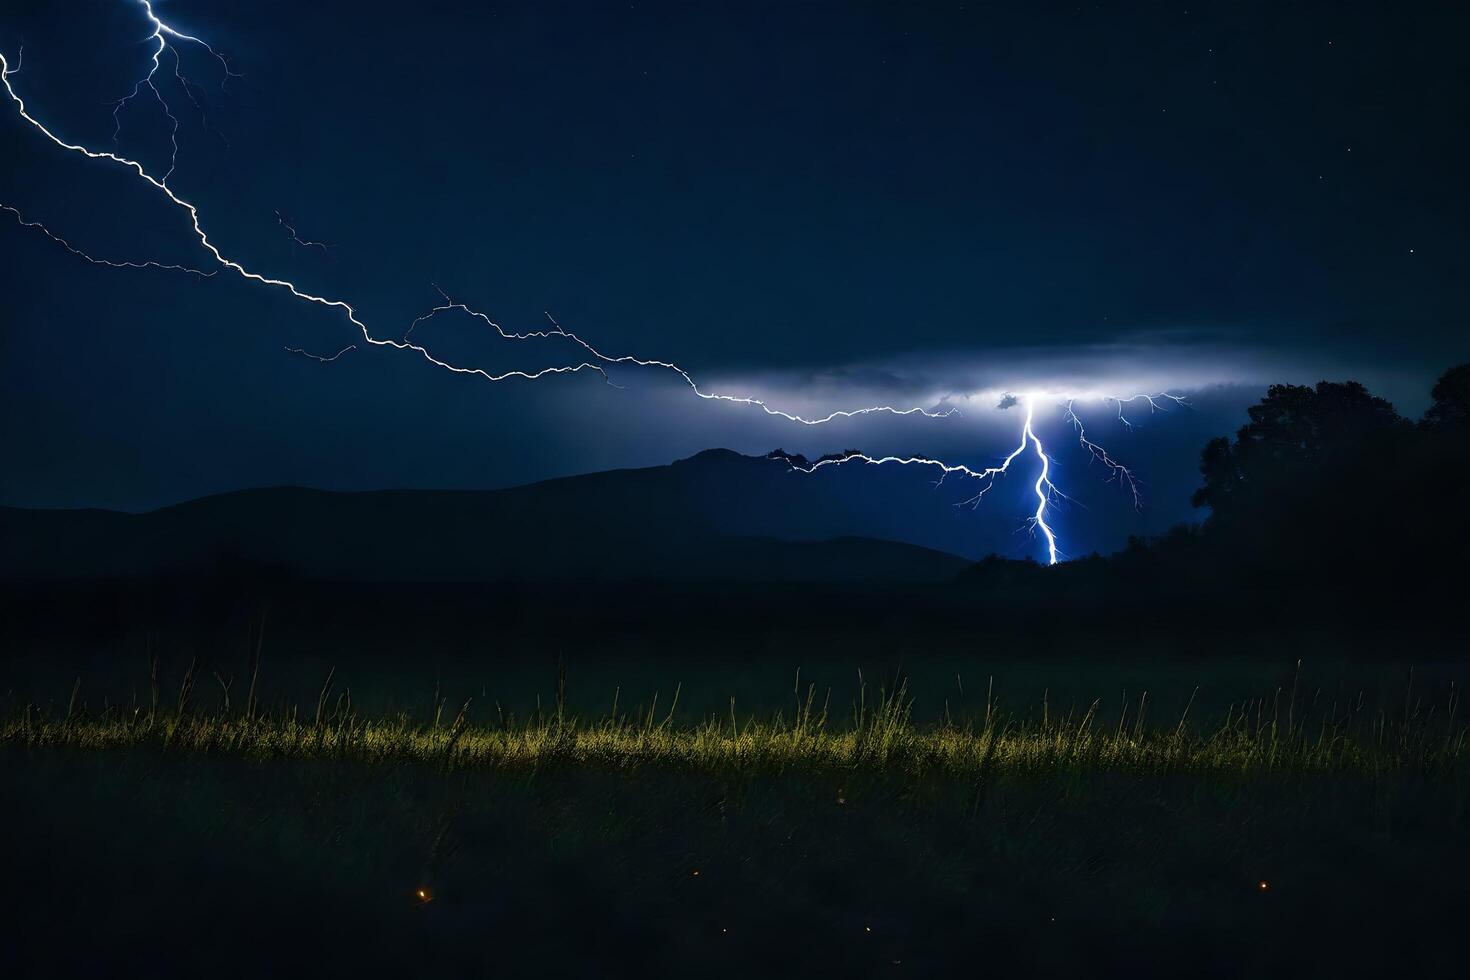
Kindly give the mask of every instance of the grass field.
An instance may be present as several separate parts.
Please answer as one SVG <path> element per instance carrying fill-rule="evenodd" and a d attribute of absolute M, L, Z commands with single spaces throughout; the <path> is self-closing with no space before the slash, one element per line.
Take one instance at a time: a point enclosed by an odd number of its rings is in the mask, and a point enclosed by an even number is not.
<path fill-rule="evenodd" d="M 790 711 L 742 719 L 731 697 L 727 716 L 677 722 L 680 687 L 661 712 L 658 700 L 620 714 L 616 692 L 609 715 L 587 721 L 567 712 L 564 674 L 548 706 L 521 720 L 494 703 L 489 722 L 472 721 L 473 697 L 456 707 L 437 699 L 431 717 L 366 717 L 354 710 L 347 694 L 332 698 L 330 675 L 313 705 L 262 710 L 252 685 L 239 708 L 231 707 L 227 690 L 211 709 L 191 706 L 196 680 L 191 669 L 166 705 L 154 683 L 147 703 L 103 708 L 97 716 L 78 710 L 75 692 L 61 715 L 24 705 L 0 722 L 0 743 L 14 746 L 100 750 L 151 747 L 167 752 L 238 755 L 250 759 L 333 759 L 371 765 L 418 764 L 450 770 L 571 766 L 619 769 L 649 765 L 731 774 L 768 770 L 818 773 L 869 772 L 907 779 L 978 780 L 990 772 L 1074 770 L 1217 774 L 1434 772 L 1458 779 L 1470 755 L 1453 685 L 1438 705 L 1407 697 L 1400 714 L 1366 708 L 1365 696 L 1324 703 L 1319 689 L 1308 701 L 1297 687 L 1229 706 L 1222 722 L 1206 730 L 1190 721 L 1193 693 L 1177 720 L 1150 718 L 1147 692 L 1120 708 L 1115 725 L 1100 721 L 1101 700 L 1061 713 L 1044 701 L 1038 713 L 1010 718 L 987 696 L 982 714 L 956 720 L 948 710 L 937 723 L 916 726 L 906 684 L 891 692 L 862 684 L 846 718 L 834 719 L 830 691 L 819 703 L 816 684 L 794 684 Z"/>
<path fill-rule="evenodd" d="M 0 726 L 0 767 L 13 802 L 0 810 L 12 883 L 1 908 L 22 973 L 87 968 L 256 974 L 304 955 L 333 964 L 332 972 L 612 976 L 632 974 L 922 976 L 1000 967 L 1027 972 L 1225 975 L 1451 971 L 1463 956 L 1458 923 L 1470 897 L 1470 758 L 1452 687 L 1387 698 L 1329 696 L 1291 684 L 1205 714 L 1192 690 L 1162 712 L 1146 694 L 1106 710 L 1100 703 L 1002 710 L 988 691 L 962 713 L 918 712 L 906 693 L 862 684 L 838 709 L 819 687 L 797 680 L 769 711 L 686 716 L 687 693 L 578 717 L 559 690 L 518 717 L 491 704 L 438 699 L 421 711 L 364 715 L 328 683 L 311 702 L 264 707 L 249 688 L 204 687 L 191 675 L 169 692 L 147 687 L 138 702 L 86 707 L 80 694 L 44 708 L 12 701 Z"/>

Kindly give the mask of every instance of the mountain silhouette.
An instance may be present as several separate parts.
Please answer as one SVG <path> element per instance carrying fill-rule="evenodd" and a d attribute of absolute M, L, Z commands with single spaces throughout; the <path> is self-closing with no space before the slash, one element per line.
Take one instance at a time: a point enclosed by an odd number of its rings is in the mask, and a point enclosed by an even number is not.
<path fill-rule="evenodd" d="M 748 457 L 726 450 L 709 450 L 670 465 L 603 472 L 490 491 L 397 490 L 343 493 L 290 487 L 247 490 L 201 498 L 143 514 L 98 510 L 0 509 L 0 577 L 14 581 L 123 578 L 165 573 L 200 573 L 230 563 L 279 568 L 306 579 L 390 582 L 549 582 L 690 581 L 933 582 L 953 579 L 970 564 L 966 558 L 910 543 L 862 536 L 879 516 L 894 509 L 883 484 L 854 496 L 854 474 L 794 472 L 784 456 Z"/>

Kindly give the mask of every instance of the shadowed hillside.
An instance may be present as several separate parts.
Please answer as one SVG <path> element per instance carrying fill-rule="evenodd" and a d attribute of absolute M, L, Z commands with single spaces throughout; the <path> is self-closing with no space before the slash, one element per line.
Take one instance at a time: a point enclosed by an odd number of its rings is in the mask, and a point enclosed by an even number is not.
<path fill-rule="evenodd" d="M 910 544 L 860 537 L 865 515 L 845 489 L 851 475 L 821 474 L 819 480 L 794 473 L 783 460 L 747 457 L 725 450 L 711 450 L 667 466 L 597 473 L 497 491 L 395 491 L 339 493 L 293 488 L 250 490 L 203 498 L 140 515 L 97 510 L 47 511 L 0 509 L 0 576 L 13 580 L 98 579 L 196 571 L 232 564 L 264 566 L 307 579 L 391 582 L 821 581 L 930 582 L 952 579 L 969 564 L 958 556 Z M 882 504 L 871 491 L 856 498 L 867 508 Z"/>

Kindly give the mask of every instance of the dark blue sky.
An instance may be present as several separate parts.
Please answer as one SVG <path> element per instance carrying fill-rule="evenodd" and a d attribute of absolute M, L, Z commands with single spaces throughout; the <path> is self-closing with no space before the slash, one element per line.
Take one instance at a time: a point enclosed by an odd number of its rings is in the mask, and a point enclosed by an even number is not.
<path fill-rule="evenodd" d="M 227 52 L 239 77 L 221 92 L 218 65 L 188 43 L 178 47 L 209 125 L 166 69 L 161 86 L 182 122 L 175 191 L 198 204 L 211 237 L 243 264 L 352 303 L 378 336 L 396 336 L 445 289 L 517 330 L 540 327 L 545 309 L 607 350 L 675 360 L 715 388 L 821 411 L 878 403 L 962 405 L 964 420 L 866 420 L 810 429 L 690 398 L 663 376 L 619 377 L 621 392 L 590 375 L 492 386 L 437 371 L 408 353 L 362 348 L 327 366 L 283 352 L 286 345 L 330 353 L 358 338 L 340 316 L 235 278 L 95 269 L 0 214 L 0 432 L 5 448 L 0 504 L 144 508 L 221 489 L 286 483 L 336 488 L 496 486 L 614 466 L 661 463 L 711 445 L 819 453 L 853 446 L 987 463 L 1013 446 L 1017 418 L 993 409 L 996 391 L 1190 390 L 1195 407 L 1130 434 L 1094 403 L 1095 430 L 1148 481 L 1143 516 L 1091 473 L 1052 407 L 1038 416 L 1072 492 L 1089 507 L 1066 518 L 1076 552 L 1185 519 L 1200 443 L 1233 427 L 1267 381 L 1357 377 L 1417 413 L 1435 373 L 1466 356 L 1467 134 L 1466 16 L 1447 5 L 1192 3 L 1136 6 L 1129 12 L 1055 4 L 157 3 L 162 18 Z M 12 83 L 35 114 L 68 140 L 111 148 L 112 107 L 146 68 L 148 22 L 131 1 L 11 4 L 0 18 L 0 52 L 26 55 Z M 206 263 L 178 211 L 118 168 L 77 159 L 46 143 L 5 104 L 0 115 L 0 199 L 97 256 Z M 484 367 L 538 366 L 545 349 L 488 343 L 482 324 L 444 319 L 414 332 L 435 350 Z M 160 174 L 168 167 L 168 127 L 156 104 L 142 97 L 124 110 L 118 148 Z M 962 533 L 1011 553 L 1020 499 L 1002 499 Z M 275 210 L 330 251 L 297 246 L 276 223 Z"/>

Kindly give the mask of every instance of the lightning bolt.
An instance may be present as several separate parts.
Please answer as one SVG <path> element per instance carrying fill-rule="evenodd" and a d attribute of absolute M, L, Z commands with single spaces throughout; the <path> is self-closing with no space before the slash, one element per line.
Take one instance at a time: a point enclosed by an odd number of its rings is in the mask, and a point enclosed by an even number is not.
<path fill-rule="evenodd" d="M 216 136 L 227 150 L 231 146 L 224 134 L 210 125 L 208 112 L 195 93 L 195 87 L 189 78 L 182 72 L 182 60 L 176 48 L 171 50 L 174 56 L 174 74 L 180 88 L 188 98 L 199 116 L 201 128 L 206 132 Z M 216 55 L 224 66 L 225 73 L 221 80 L 221 89 L 225 90 L 230 77 L 241 77 L 230 71 L 223 59 Z"/>
<path fill-rule="evenodd" d="M 1048 564 L 1057 564 L 1059 557 L 1056 535 L 1047 520 L 1048 505 L 1056 498 L 1065 498 L 1050 479 L 1051 460 L 1034 428 L 1036 396 L 1026 396 L 1023 426 L 1018 446 L 997 465 L 979 469 L 960 464 L 951 464 L 926 456 L 891 456 L 875 457 L 857 451 L 823 459 L 807 466 L 792 463 L 792 469 L 805 473 L 813 473 L 822 468 L 840 466 L 856 462 L 872 466 L 893 465 L 931 467 L 940 471 L 936 486 L 949 476 L 958 475 L 978 482 L 977 493 L 954 506 L 976 508 L 998 479 L 1009 472 L 1012 464 L 1030 448 L 1034 449 L 1040 469 L 1032 488 L 1037 503 L 1035 511 L 1027 520 L 1028 527 L 1041 532 L 1047 549 Z"/>
<path fill-rule="evenodd" d="M 153 176 L 141 162 L 114 151 L 101 151 L 65 141 L 31 113 L 11 83 L 9 63 L 0 54 L 0 84 L 22 118 L 57 147 L 93 160 L 106 161 L 129 169 L 186 214 L 196 239 L 217 264 L 252 282 L 284 290 L 300 300 L 340 311 L 369 345 L 411 351 L 433 365 L 447 371 L 495 382 L 511 379 L 535 380 L 552 375 L 594 371 L 607 378 L 605 365 L 630 365 L 661 368 L 675 372 L 700 398 L 754 406 L 769 414 L 810 425 L 875 413 L 943 418 L 957 413 L 955 408 L 936 413 L 919 407 L 903 409 L 885 405 L 832 413 L 818 418 L 810 418 L 773 408 L 758 398 L 705 391 L 698 386 L 688 372 L 671 362 L 628 355 L 614 356 L 598 351 L 583 339 L 553 323 L 553 330 L 518 333 L 506 331 L 487 317 L 456 303 L 468 313 L 485 320 L 506 340 L 556 336 L 573 341 L 589 354 L 592 360 L 548 366 L 534 371 L 514 370 L 498 373 L 454 364 L 434 356 L 425 346 L 408 341 L 374 336 L 352 305 L 346 301 L 306 292 L 291 281 L 256 272 L 224 254 L 205 231 L 197 205 L 178 195 L 165 180 Z M 138 0 L 153 29 L 147 38 L 156 43 L 149 73 L 135 85 L 135 92 L 147 83 L 166 107 L 166 102 L 151 81 L 161 63 L 162 53 L 170 47 L 168 37 L 201 44 L 229 70 L 226 60 L 200 39 L 170 27 L 157 17 L 149 0 Z"/>
<path fill-rule="evenodd" d="M 153 27 L 153 32 L 144 40 L 154 42 L 154 49 L 150 59 L 151 66 L 145 75 L 136 80 L 130 93 L 113 103 L 114 130 L 112 136 L 114 146 L 119 145 L 122 126 L 122 113 L 133 100 L 138 97 L 144 85 L 150 90 L 171 125 L 170 136 L 171 150 L 169 167 L 161 182 L 166 184 L 176 167 L 179 150 L 178 142 L 179 120 L 174 115 L 155 82 L 156 73 L 161 69 L 161 57 L 169 47 L 164 37 L 165 24 L 154 16 L 149 0 L 141 0 Z M 176 62 L 179 55 L 174 51 Z"/>
<path fill-rule="evenodd" d="M 178 136 L 180 123 L 156 83 L 156 77 L 162 66 L 162 57 L 166 51 L 174 56 L 174 77 L 201 116 L 201 123 L 206 130 L 213 132 L 208 125 L 207 115 L 190 88 L 189 79 L 183 74 L 181 57 L 177 49 L 169 44 L 167 38 L 190 42 L 203 48 L 222 68 L 221 88 L 226 90 L 229 79 L 242 76 L 232 71 L 226 58 L 200 38 L 179 31 L 168 25 L 155 15 L 150 0 L 137 0 L 141 5 L 152 28 L 143 43 L 152 43 L 153 51 L 149 60 L 150 67 L 145 74 L 136 80 L 129 94 L 113 102 L 114 131 L 111 139 L 115 147 L 119 144 L 122 128 L 122 113 L 132 101 L 138 97 L 145 86 L 151 91 L 156 101 L 169 121 L 171 150 L 169 166 L 161 182 L 166 183 L 175 171 L 179 152 Z M 7 70 L 8 75 L 16 72 Z"/>
<path fill-rule="evenodd" d="M 53 232 L 42 223 L 29 220 L 15 207 L 0 203 L 0 210 L 11 215 L 20 226 L 37 231 L 44 236 L 70 253 L 94 265 L 120 269 L 152 269 L 184 272 L 205 278 L 214 276 L 218 270 L 204 271 L 187 265 L 164 263 L 150 260 L 142 261 L 118 261 L 98 258 L 74 246 L 68 241 Z"/>
<path fill-rule="evenodd" d="M 1132 424 L 1124 413 L 1124 406 L 1140 400 L 1146 401 L 1151 413 L 1162 411 L 1167 407 L 1160 405 L 1160 400 L 1168 400 L 1179 406 L 1187 405 L 1186 400 L 1181 396 L 1164 392 L 1155 394 L 1136 394 L 1129 396 L 1103 396 L 1103 401 L 1115 403 L 1117 410 L 1117 419 L 1131 430 Z"/>
<path fill-rule="evenodd" d="M 296 244 L 306 248 L 316 248 L 321 250 L 323 254 L 329 254 L 330 244 L 301 238 L 293 225 L 280 210 L 275 210 L 275 215 L 279 224 Z"/>
<path fill-rule="evenodd" d="M 179 121 L 155 80 L 166 52 L 174 55 L 174 77 L 202 115 L 184 74 L 175 41 L 201 46 L 223 68 L 222 89 L 235 76 L 227 59 L 202 39 L 175 29 L 157 16 L 150 0 L 132 0 L 140 6 L 151 29 L 144 41 L 153 44 L 148 69 L 128 95 L 114 103 L 114 150 L 98 150 L 66 141 L 32 114 L 10 80 L 20 68 L 21 53 L 14 68 L 0 53 L 0 85 L 22 119 L 59 149 L 130 170 L 186 216 L 195 239 L 216 265 L 258 285 L 283 290 L 300 301 L 338 311 L 357 331 L 366 345 L 411 352 L 438 369 L 491 382 L 518 379 L 532 381 L 555 375 L 595 372 L 611 385 L 608 368 L 628 366 L 672 372 L 698 399 L 753 407 L 770 416 L 808 426 L 876 414 L 944 419 L 958 414 L 956 407 L 937 411 L 922 408 L 879 405 L 808 416 L 777 408 L 758 397 L 714 391 L 701 387 L 688 370 L 671 361 L 634 355 L 606 353 L 547 314 L 550 327 L 535 331 L 510 332 L 488 316 L 440 291 L 443 302 L 414 320 L 398 339 L 375 336 L 348 301 L 311 293 L 291 281 L 260 273 L 227 256 L 206 233 L 198 206 L 173 191 L 169 181 L 177 169 Z M 1031 489 L 1037 503 L 1025 526 L 1042 535 L 1049 564 L 1056 564 L 1060 554 L 1055 531 L 1048 520 L 1049 505 L 1066 498 L 1050 479 L 1053 463 L 1034 427 L 1037 395 L 1027 395 L 1019 444 L 997 465 L 979 469 L 920 456 L 869 456 L 858 452 L 825 458 L 809 466 L 792 465 L 794 470 L 810 474 L 824 467 L 850 464 L 923 466 L 939 469 L 939 483 L 952 474 L 979 482 L 976 494 L 956 506 L 978 507 L 981 500 L 1028 450 L 1033 451 L 1038 471 Z M 575 346 L 581 358 L 532 370 L 511 370 L 499 373 L 448 362 L 409 338 L 417 325 L 449 311 L 481 321 L 503 340 L 561 339 Z M 170 122 L 170 165 L 159 179 L 140 162 L 118 151 L 122 111 L 147 87 Z M 211 277 L 215 272 L 153 261 L 121 262 L 95 258 L 7 204 L 0 206 L 23 226 L 38 231 L 73 254 L 91 263 L 117 268 L 175 270 Z M 1089 438 L 1071 399 L 1065 399 L 1065 416 L 1076 428 L 1081 446 L 1132 492 L 1136 507 L 1139 501 L 1138 482 L 1130 471 Z M 1179 396 L 1164 394 L 1106 397 L 1116 405 L 1118 418 L 1131 429 L 1123 406 L 1144 399 L 1156 411 L 1162 398 L 1183 404 Z M 285 350 L 327 364 L 357 347 L 351 343 L 333 355 L 319 355 L 298 347 Z M 326 244 L 302 240 L 279 211 L 276 219 L 299 245 L 326 248 Z"/>
<path fill-rule="evenodd" d="M 321 363 L 325 364 L 334 362 L 348 352 L 356 349 L 356 345 L 348 345 L 332 355 L 322 355 L 316 354 L 301 348 L 286 347 L 285 350 L 290 353 L 298 354 Z"/>
<path fill-rule="evenodd" d="M 719 401 L 759 408 L 766 414 L 804 425 L 819 425 L 839 419 L 848 419 L 878 413 L 900 416 L 918 415 L 933 419 L 942 419 L 961 414 L 956 407 L 937 412 L 918 407 L 903 409 L 886 405 L 834 411 L 822 416 L 809 417 L 774 408 L 759 398 L 707 391 L 699 386 L 690 373 L 673 362 L 630 355 L 611 355 L 599 350 L 579 335 L 564 328 L 548 313 L 551 329 L 538 331 L 510 332 L 485 314 L 451 298 L 440 288 L 444 302 L 414 320 L 405 333 L 405 339 L 417 325 L 445 312 L 456 311 L 481 321 L 506 340 L 561 338 L 573 342 L 600 366 L 629 366 L 660 369 L 673 373 L 699 398 L 710 401 Z"/>
<path fill-rule="evenodd" d="M 1067 399 L 1063 404 L 1064 418 L 1075 428 L 1080 446 L 1088 453 L 1091 459 L 1105 467 L 1110 473 L 1109 479 L 1116 481 L 1130 493 L 1135 511 L 1142 509 L 1140 482 L 1129 468 L 1115 459 L 1101 446 L 1088 438 L 1085 426 L 1075 410 L 1076 399 Z M 1159 400 L 1168 400 L 1181 407 L 1188 404 L 1183 397 L 1166 392 L 1154 394 L 1137 394 L 1130 396 L 1103 396 L 1102 401 L 1115 403 L 1117 410 L 1117 418 L 1130 432 L 1134 426 L 1124 414 L 1124 405 L 1141 400 L 1147 401 L 1151 412 L 1164 410 Z"/>

